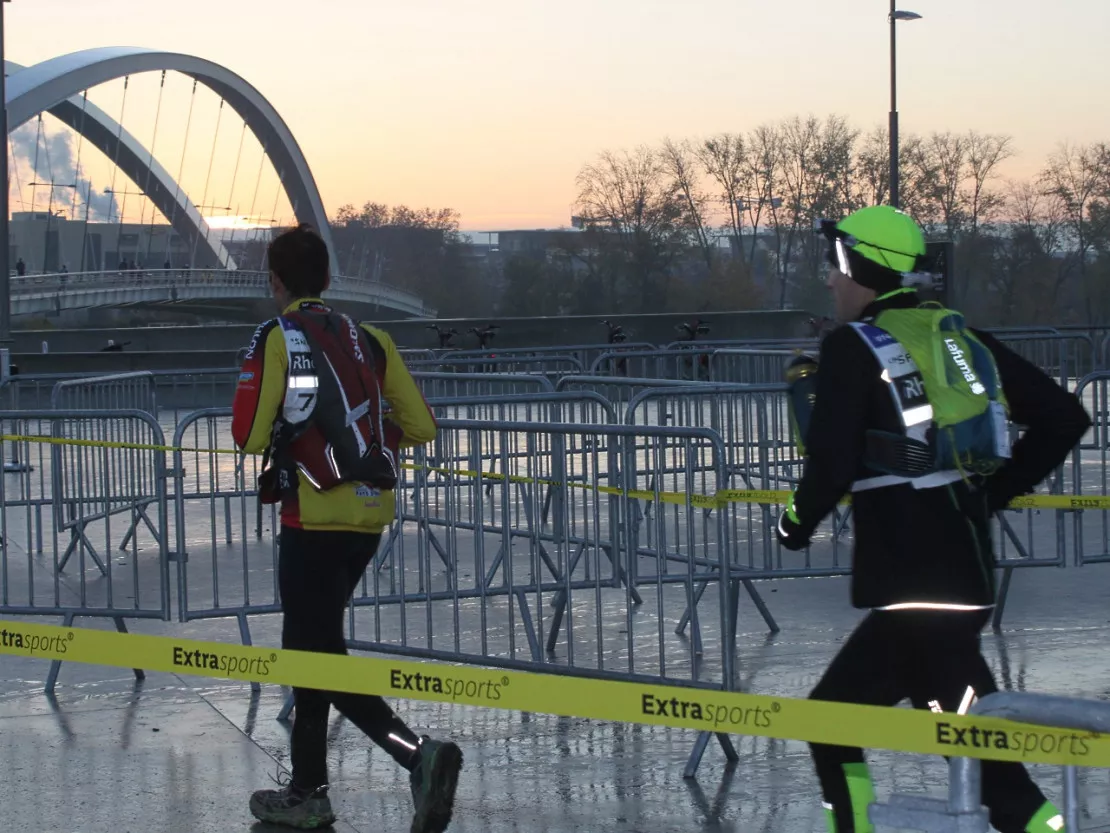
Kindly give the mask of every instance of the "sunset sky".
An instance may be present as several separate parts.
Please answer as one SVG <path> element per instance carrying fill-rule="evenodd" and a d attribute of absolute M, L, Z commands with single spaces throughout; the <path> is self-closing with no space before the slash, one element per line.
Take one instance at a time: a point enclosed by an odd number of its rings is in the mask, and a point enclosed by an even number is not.
<path fill-rule="evenodd" d="M 285 118 L 310 162 L 329 214 L 345 203 L 367 201 L 453 207 L 461 213 L 464 230 L 557 227 L 570 223 L 577 171 L 600 151 L 753 127 L 797 114 L 840 114 L 865 130 L 885 122 L 889 98 L 887 3 L 883 0 L 782 0 L 778 3 L 743 0 L 563 0 L 315 0 L 194 0 L 184 3 L 125 0 L 15 0 L 5 5 L 7 59 L 26 64 L 95 46 L 134 45 L 186 52 L 224 64 L 258 88 Z M 974 130 L 1011 134 L 1018 154 L 1006 167 L 1007 176 L 1032 174 L 1057 143 L 1110 140 L 1110 63 L 1105 59 L 1110 5 L 1102 0 L 1049 3 L 1026 0 L 899 0 L 924 19 L 899 26 L 899 104 L 903 131 Z M 208 171 L 211 134 L 197 129 L 216 117 L 214 98 L 193 127 L 187 149 L 171 143 L 184 133 L 190 87 L 180 77 L 159 120 L 156 154 L 168 170 L 187 169 L 182 178 L 194 202 L 270 212 L 276 185 L 255 174 L 261 157 L 244 152 L 238 181 L 230 188 L 239 134 L 228 134 L 229 151 Z M 145 141 L 157 100 L 157 75 L 130 89 L 124 125 Z M 89 96 L 113 115 L 122 92 L 105 89 Z"/>

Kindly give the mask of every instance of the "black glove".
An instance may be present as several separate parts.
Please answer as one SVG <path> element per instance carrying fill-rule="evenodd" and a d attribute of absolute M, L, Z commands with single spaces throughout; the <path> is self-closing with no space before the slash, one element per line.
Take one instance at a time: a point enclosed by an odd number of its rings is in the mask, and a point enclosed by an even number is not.
<path fill-rule="evenodd" d="M 792 496 L 786 507 L 781 514 L 776 525 L 776 536 L 781 545 L 790 551 L 801 551 L 810 545 L 809 536 L 803 534 L 793 507 L 793 498 Z"/>

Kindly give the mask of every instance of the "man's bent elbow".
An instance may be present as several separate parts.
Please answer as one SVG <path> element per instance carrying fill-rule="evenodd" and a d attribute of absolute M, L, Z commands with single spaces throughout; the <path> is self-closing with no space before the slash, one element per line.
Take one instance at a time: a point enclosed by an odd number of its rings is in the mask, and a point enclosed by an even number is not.
<path fill-rule="evenodd" d="M 434 421 L 430 421 L 426 424 L 415 426 L 406 434 L 405 438 L 406 444 L 414 446 L 423 445 L 433 442 L 436 438 L 438 431 L 437 427 Z"/>
<path fill-rule="evenodd" d="M 1072 404 L 1068 411 L 1066 416 L 1059 420 L 1055 426 L 1055 430 L 1067 436 L 1072 446 L 1077 445 L 1093 425 L 1093 420 L 1079 398 L 1071 394 Z"/>

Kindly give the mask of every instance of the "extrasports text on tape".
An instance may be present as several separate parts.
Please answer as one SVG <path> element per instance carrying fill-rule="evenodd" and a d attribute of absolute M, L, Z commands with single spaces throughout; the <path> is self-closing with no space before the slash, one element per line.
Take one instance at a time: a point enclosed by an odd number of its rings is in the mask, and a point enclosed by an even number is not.
<path fill-rule="evenodd" d="M 540 673 L 488 669 L 442 663 L 325 654 L 14 621 L 0 620 L 0 654 L 310 688 L 626 723 L 642 724 L 915 753 L 1086 767 L 1110 767 L 1110 735 L 1029 725 L 1004 719 L 891 707 L 874 707 L 641 682 L 605 680 Z"/>
<path fill-rule="evenodd" d="M 734 503 L 785 505 L 792 493 L 787 490 L 724 489 L 709 495 L 660 491 L 636 490 L 578 482 L 560 482 L 545 478 L 430 465 L 418 465 L 407 463 L 402 467 L 455 476 L 481 478 L 486 480 L 560 487 L 593 491 L 601 494 L 626 495 L 630 498 L 703 509 L 719 508 Z M 155 451 L 174 453 L 243 455 L 241 451 L 234 449 L 219 449 L 188 448 L 127 442 L 62 438 L 39 435 L 0 434 L 0 441 Z M 1038 494 L 1019 497 L 1010 502 L 1009 509 L 1043 509 L 1073 511 L 1110 511 L 1110 495 L 1048 495 Z M 850 503 L 850 495 L 840 501 L 846 505 Z"/>

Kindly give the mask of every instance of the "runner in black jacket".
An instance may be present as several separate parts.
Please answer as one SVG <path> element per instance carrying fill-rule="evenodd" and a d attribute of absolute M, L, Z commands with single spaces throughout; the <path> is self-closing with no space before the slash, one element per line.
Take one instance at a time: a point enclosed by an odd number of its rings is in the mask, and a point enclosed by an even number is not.
<path fill-rule="evenodd" d="M 998 688 L 980 650 L 979 635 L 996 600 L 990 518 L 1018 495 L 1029 493 L 1064 461 L 1091 423 L 1079 401 L 1037 368 L 984 332 L 973 331 L 994 357 L 1013 423 L 1026 428 L 1003 467 L 982 482 L 959 480 L 932 488 L 906 483 L 866 489 L 867 480 L 884 475 L 864 465 L 867 430 L 904 431 L 879 360 L 849 322 L 872 320 L 884 310 L 919 306 L 916 292 L 901 287 L 903 273 L 913 272 L 925 249 L 920 230 L 907 216 L 884 206 L 857 212 L 835 227 L 825 224 L 834 265 L 828 279 L 841 325 L 822 344 L 814 407 L 805 439 L 806 463 L 790 507 L 779 518 L 778 538 L 789 550 L 806 548 L 817 527 L 845 494 L 852 492 L 855 536 L 851 592 L 853 606 L 872 611 L 850 637 L 811 694 L 811 699 L 891 706 L 908 697 L 915 707 L 959 711 Z M 862 749 L 811 745 L 831 833 L 862 833 L 873 830 L 866 814 L 873 792 Z M 1019 764 L 983 762 L 983 797 L 994 827 L 1003 833 L 1046 833 L 1063 830 L 1063 820 Z"/>

